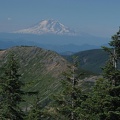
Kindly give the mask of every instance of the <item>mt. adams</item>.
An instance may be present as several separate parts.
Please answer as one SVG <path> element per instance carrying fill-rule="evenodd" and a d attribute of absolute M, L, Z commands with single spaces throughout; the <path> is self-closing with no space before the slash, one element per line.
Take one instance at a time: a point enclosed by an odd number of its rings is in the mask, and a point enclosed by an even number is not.
<path fill-rule="evenodd" d="M 42 21 L 32 27 L 31 27 L 24 29 L 16 31 L 15 33 L 31 34 L 35 34 L 39 35 L 44 34 L 50 34 L 65 35 L 76 35 L 76 32 L 73 30 L 72 30 L 69 28 L 65 26 L 57 21 L 53 20 L 42 20 Z"/>

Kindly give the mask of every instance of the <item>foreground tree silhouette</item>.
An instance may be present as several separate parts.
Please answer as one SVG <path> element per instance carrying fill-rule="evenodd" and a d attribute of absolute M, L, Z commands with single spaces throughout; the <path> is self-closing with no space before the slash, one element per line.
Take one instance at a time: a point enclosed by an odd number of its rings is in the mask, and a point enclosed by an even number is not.
<path fill-rule="evenodd" d="M 107 63 L 103 69 L 103 77 L 108 80 L 108 81 L 111 86 L 110 88 L 109 86 L 109 96 L 110 98 L 108 102 L 106 102 L 106 111 L 108 112 L 103 112 L 105 113 L 101 116 L 101 120 L 103 116 L 104 119 L 113 120 L 119 120 L 120 118 L 120 65 L 119 67 L 120 63 L 120 27 L 119 30 L 113 37 L 112 35 L 112 41 L 108 44 L 112 47 L 110 48 L 105 48 L 104 46 L 104 50 L 108 52 L 110 57 Z M 107 106 L 110 105 L 109 107 Z"/>
<path fill-rule="evenodd" d="M 23 100 L 22 101 L 23 90 L 22 92 L 21 88 L 23 85 L 22 81 L 20 79 L 19 68 L 19 64 L 14 54 L 11 54 L 8 58 L 6 63 L 3 69 L 4 69 L 4 72 L 1 78 L 0 83 L 0 89 L 1 87 L 0 94 L 0 119 L 3 120 L 23 120 L 23 117 L 24 115 L 22 111 L 19 106 L 19 105 Z"/>
<path fill-rule="evenodd" d="M 96 81 L 94 88 L 93 86 L 93 90 L 89 95 L 87 100 L 86 98 L 86 101 L 82 103 L 82 112 L 84 115 L 83 119 L 100 120 L 120 120 L 120 66 L 119 68 L 120 62 L 120 29 L 119 32 L 112 37 L 112 41 L 108 44 L 112 47 L 109 48 L 105 47 L 103 47 L 106 52 L 108 52 L 109 56 L 109 58 L 106 64 L 103 68 L 103 78 L 100 79 Z"/>

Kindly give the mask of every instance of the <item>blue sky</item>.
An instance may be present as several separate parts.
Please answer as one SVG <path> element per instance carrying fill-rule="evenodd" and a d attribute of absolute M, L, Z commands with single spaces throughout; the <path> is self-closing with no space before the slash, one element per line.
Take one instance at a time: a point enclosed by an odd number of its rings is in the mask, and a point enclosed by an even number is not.
<path fill-rule="evenodd" d="M 30 26 L 34 25 L 35 24 L 44 19 L 53 19 L 57 20 L 67 26 L 78 30 L 84 32 L 97 36 L 107 37 L 111 37 L 112 35 L 118 31 L 118 27 L 120 26 L 120 0 L 0 0 L 0 32 L 7 32 L 16 30 Z"/>

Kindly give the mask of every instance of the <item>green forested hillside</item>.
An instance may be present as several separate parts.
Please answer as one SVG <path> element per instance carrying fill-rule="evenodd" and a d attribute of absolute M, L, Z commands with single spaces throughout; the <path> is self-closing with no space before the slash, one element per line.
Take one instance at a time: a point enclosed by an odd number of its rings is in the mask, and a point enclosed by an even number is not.
<path fill-rule="evenodd" d="M 37 47 L 29 46 L 16 46 L 18 47 L 13 47 L 5 50 L 1 50 L 0 53 L 0 75 L 2 75 L 3 70 L 2 65 L 7 61 L 9 54 L 14 53 L 15 57 L 18 59 L 20 68 L 19 71 L 21 75 L 21 78 L 20 78 L 24 83 L 23 90 L 30 93 L 38 91 L 39 92 L 38 96 L 39 98 L 39 102 L 46 106 L 46 103 L 49 103 L 49 100 L 52 95 L 58 91 L 62 90 L 61 89 L 61 81 L 63 77 L 63 72 L 66 72 L 70 70 L 70 66 L 72 66 L 73 65 L 58 54 L 52 51 L 43 49 Z M 88 72 L 85 70 L 80 69 L 79 74 L 84 73 L 84 75 L 79 79 L 83 79 L 84 77 L 88 77 L 84 80 L 86 81 L 80 81 L 80 85 L 82 82 L 82 86 L 85 87 L 85 91 L 89 90 L 92 85 L 93 87 L 94 82 L 93 81 L 98 78 L 92 78 L 93 75 L 95 75 L 90 73 L 92 72 Z M 29 109 L 36 97 L 35 95 L 30 95 L 25 96 L 25 102 L 21 104 L 22 107 L 25 111 L 25 108 Z M 89 80 L 89 76 L 91 77 L 92 81 L 91 83 L 91 80 Z"/>
<path fill-rule="evenodd" d="M 103 51 L 98 49 L 94 50 L 86 51 L 74 54 L 74 56 L 79 56 L 78 57 L 78 61 L 76 57 L 72 61 L 73 55 L 66 58 L 74 64 L 70 63 L 58 54 L 54 52 L 36 47 L 29 46 L 18 46 L 20 47 L 15 47 L 0 51 L 0 77 L 1 85 L 0 89 L 1 95 L 4 100 L 4 95 L 12 95 L 12 93 L 8 94 L 6 90 L 4 89 L 4 85 L 1 80 L 8 82 L 12 80 L 8 73 L 6 70 L 6 75 L 8 74 L 8 78 L 1 79 L 2 72 L 5 72 L 2 66 L 6 61 L 9 62 L 8 57 L 12 52 L 16 56 L 14 57 L 18 59 L 20 67 L 19 72 L 21 76 L 20 80 L 24 83 L 22 90 L 25 91 L 24 98 L 25 101 L 20 103 L 20 109 L 24 112 L 25 116 L 22 117 L 26 120 L 36 119 L 41 119 L 45 120 L 48 119 L 52 120 L 57 118 L 58 120 L 62 118 L 67 120 L 75 118 L 76 120 L 79 119 L 85 120 L 84 119 L 96 120 L 96 116 L 100 120 L 106 118 L 116 118 L 116 120 L 119 118 L 119 113 L 118 111 L 119 107 L 111 100 L 114 96 L 112 92 L 116 92 L 113 90 L 117 89 L 119 90 L 119 76 L 119 69 L 114 69 L 113 62 L 109 61 L 103 69 L 104 73 L 102 78 L 98 78 L 98 76 L 94 76 L 89 72 L 77 69 L 78 62 L 79 62 L 80 62 L 80 66 L 87 65 L 91 66 L 91 71 L 99 68 L 99 65 L 104 65 L 106 60 L 108 56 Z M 108 104 L 106 107 L 106 103 L 111 105 L 111 102 L 117 109 L 112 109 L 112 113 L 105 113 L 100 112 L 103 111 L 102 107 L 104 108 L 108 107 L 108 112 L 109 110 Z M 7 111 L 5 108 L 7 102 L 2 99 L 1 104 L 2 108 L 0 109 L 2 114 L 1 118 L 5 116 L 2 111 L 3 109 Z M 111 81 L 111 75 L 115 76 L 114 82 L 116 86 L 112 87 L 113 86 L 109 80 L 109 76 Z M 116 101 L 120 99 L 117 94 L 115 94 L 117 99 L 116 99 L 115 103 L 119 103 Z M 37 96 L 32 94 L 27 93 L 38 92 Z M 16 73 L 14 67 L 11 67 L 13 71 L 12 72 Z M 85 79 L 81 76 L 83 72 L 85 76 Z M 9 83 L 7 87 L 9 91 L 10 86 L 11 87 Z M 10 70 L 10 74 L 14 76 Z M 94 89 L 90 89 L 92 85 Z M 113 50 L 110 49 L 112 54 Z M 106 97 L 107 94 L 110 97 Z M 63 77 L 63 72 L 65 72 Z M 97 80 L 95 84 L 93 83 Z M 101 100 L 106 102 L 101 102 Z M 3 101 L 4 105 L 2 105 Z M 112 116 L 114 113 L 114 117 Z M 114 59 L 109 59 L 112 60 Z M 11 65 L 13 64 L 8 64 Z M 17 80 L 16 81 L 17 84 Z"/>
<path fill-rule="evenodd" d="M 5 62 L 8 55 L 8 54 L 13 53 L 14 53 L 20 62 L 20 68 L 21 78 L 24 82 L 25 83 L 24 90 L 29 91 L 39 91 L 39 94 L 41 101 L 47 98 L 56 91 L 60 87 L 60 83 L 61 77 L 63 72 L 67 71 L 69 68 L 67 67 L 71 64 L 62 57 L 56 53 L 51 51 L 42 49 L 37 47 L 19 46 L 20 47 L 16 47 L 10 48 L 6 50 L 1 50 L 0 53 L 0 67 Z M 106 53 L 101 50 L 92 50 L 88 51 L 80 52 L 73 55 L 78 56 L 78 59 L 82 68 L 86 69 L 86 70 L 80 70 L 81 73 L 81 71 L 83 72 L 85 76 L 89 77 L 92 73 L 93 72 L 99 72 L 100 70 L 99 66 L 102 66 L 107 58 Z M 70 56 L 66 59 L 72 60 L 72 56 Z M 87 70 L 92 71 L 92 72 L 85 71 Z M 2 73 L 2 68 L 1 71 L 0 73 Z"/>
<path fill-rule="evenodd" d="M 0 51 L 0 67 L 5 62 L 8 55 L 8 54 L 13 53 L 14 53 L 20 62 L 20 72 L 22 81 L 25 83 L 24 90 L 29 92 L 30 91 L 39 91 L 39 96 L 41 100 L 41 101 L 47 98 L 56 91 L 59 87 L 59 83 L 61 78 L 62 72 L 66 71 L 68 69 L 67 65 L 69 64 L 66 60 L 56 53 L 51 51 L 42 49 L 37 47 L 29 47 L 23 46 L 21 47 L 14 47 L 6 50 Z M 2 69 L 1 68 L 0 73 L 2 73 Z"/>
<path fill-rule="evenodd" d="M 7 57 L 10 53 L 14 53 L 20 62 L 20 67 L 21 79 L 24 81 L 25 85 L 24 89 L 27 91 L 34 91 L 38 90 L 40 95 L 41 99 L 47 97 L 59 88 L 59 83 L 61 79 L 62 73 L 68 70 L 69 68 L 67 67 L 71 64 L 62 57 L 56 53 L 51 51 L 42 49 L 37 47 L 19 46 L 21 47 L 16 47 L 10 48 L 6 50 L 1 50 L 0 53 L 0 68 L 4 62 L 5 62 Z M 85 74 L 87 76 L 91 74 L 92 73 L 86 73 L 88 72 L 82 70 Z M 2 73 L 2 68 L 1 71 L 0 73 Z"/>
<path fill-rule="evenodd" d="M 70 56 L 64 56 L 67 60 L 72 61 L 72 56 L 78 56 L 79 64 L 80 62 L 80 67 L 86 70 L 96 73 L 99 73 L 97 74 L 101 73 L 102 69 L 101 71 L 101 66 L 102 68 L 105 64 L 108 58 L 108 54 L 104 51 L 101 49 L 92 49 L 94 50 L 89 50 L 76 53 L 74 55 Z"/>

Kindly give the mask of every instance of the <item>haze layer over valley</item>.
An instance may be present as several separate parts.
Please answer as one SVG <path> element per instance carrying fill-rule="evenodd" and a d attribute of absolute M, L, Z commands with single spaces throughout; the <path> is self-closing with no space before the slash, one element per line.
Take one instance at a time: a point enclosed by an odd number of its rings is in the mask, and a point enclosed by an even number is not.
<path fill-rule="evenodd" d="M 107 44 L 108 40 L 108 38 L 97 37 L 86 33 L 78 32 L 66 26 L 59 22 L 52 19 L 53 20 L 43 20 L 36 24 L 31 27 L 30 27 L 12 32 L 8 33 L 0 33 L 0 40 L 1 42 L 0 47 L 3 49 L 14 46 L 19 45 L 25 45 L 36 46 L 51 50 L 61 53 L 68 51 L 73 52 L 77 52 L 85 50 L 100 48 L 102 45 Z"/>

